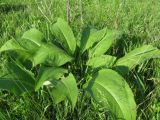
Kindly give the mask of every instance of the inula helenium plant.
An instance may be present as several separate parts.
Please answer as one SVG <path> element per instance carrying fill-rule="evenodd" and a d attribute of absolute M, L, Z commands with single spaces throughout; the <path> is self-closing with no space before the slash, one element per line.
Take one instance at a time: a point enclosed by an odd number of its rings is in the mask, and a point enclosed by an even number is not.
<path fill-rule="evenodd" d="M 137 65 L 151 58 L 154 58 L 160 55 L 160 50 L 150 45 L 144 45 L 131 51 L 123 57 L 118 59 L 114 56 L 106 54 L 109 49 L 115 41 L 118 36 L 120 32 L 113 30 L 109 30 L 105 28 L 101 30 L 97 30 L 88 28 L 84 29 L 82 36 L 79 42 L 74 35 L 72 30 L 68 24 L 63 19 L 59 18 L 55 24 L 50 28 L 55 38 L 53 41 L 47 42 L 44 37 L 42 33 L 38 30 L 34 28 L 29 30 L 25 32 L 21 38 L 17 40 L 13 39 L 6 42 L 0 49 L 2 55 L 7 55 L 7 61 L 5 65 L 8 69 L 8 74 L 0 78 L 0 88 L 3 89 L 8 90 L 18 95 L 25 93 L 32 93 L 47 89 L 56 104 L 60 103 L 61 101 L 68 100 L 74 112 L 79 92 L 83 92 L 85 94 L 89 94 L 96 102 L 96 103 L 110 111 L 114 115 L 116 119 L 136 120 L 136 105 L 132 91 L 123 76 L 131 70 Z"/>

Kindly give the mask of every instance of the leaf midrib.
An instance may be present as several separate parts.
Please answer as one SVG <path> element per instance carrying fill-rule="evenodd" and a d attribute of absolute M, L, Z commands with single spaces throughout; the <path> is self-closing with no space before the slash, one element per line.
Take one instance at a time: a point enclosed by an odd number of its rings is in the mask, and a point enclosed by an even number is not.
<path fill-rule="evenodd" d="M 138 57 L 143 58 L 145 57 L 141 56 L 138 55 L 143 55 L 143 54 L 151 52 L 156 50 L 157 49 L 153 49 L 148 51 L 137 53 L 139 54 L 127 55 L 123 57 L 129 57 L 127 58 L 123 59 L 125 58 L 121 58 L 116 62 L 119 64 L 127 61 L 128 60 L 133 60 L 133 58 L 138 56 Z M 136 59 L 135 61 L 137 61 Z M 154 56 L 154 55 L 153 54 L 153 56 Z"/>
<path fill-rule="evenodd" d="M 113 96 L 115 94 L 113 94 L 110 89 L 107 89 L 107 87 L 105 88 L 105 86 L 103 86 L 103 84 L 100 83 L 101 82 L 95 81 L 95 83 L 97 83 L 100 86 L 107 90 L 106 90 L 112 96 L 112 98 L 114 98 L 115 101 L 118 105 L 122 113 L 123 113 L 123 117 L 124 117 L 123 109 L 121 108 L 121 106 L 116 98 L 116 97 Z M 125 93 L 126 96 L 126 93 Z M 112 94 L 111 93 L 112 93 Z M 113 94 L 113 95 L 112 95 Z"/>

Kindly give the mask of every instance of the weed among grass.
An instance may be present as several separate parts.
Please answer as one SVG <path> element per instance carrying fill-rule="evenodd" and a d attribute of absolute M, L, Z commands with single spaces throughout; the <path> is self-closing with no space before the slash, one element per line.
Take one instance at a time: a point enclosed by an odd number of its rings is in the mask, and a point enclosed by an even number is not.
<path fill-rule="evenodd" d="M 77 35 L 77 44 L 80 42 L 82 30 L 87 26 L 98 29 L 104 28 L 106 25 L 108 29 L 114 29 L 122 31 L 123 34 L 118 38 L 118 42 L 109 49 L 107 53 L 116 56 L 120 58 L 132 50 L 145 44 L 150 44 L 159 47 L 160 20 L 160 4 L 158 0 L 149 0 L 151 1 L 137 0 L 134 1 L 130 0 L 121 1 L 113 0 L 78 0 L 70 0 L 71 14 L 70 25 L 76 37 Z M 83 91 L 79 91 L 77 102 L 73 113 L 70 103 L 67 100 L 55 105 L 50 94 L 49 93 L 47 88 L 43 88 L 37 93 L 33 92 L 29 94 L 27 93 L 20 96 L 17 96 L 5 90 L 0 90 L 0 119 L 4 120 L 13 119 L 23 120 L 26 119 L 37 119 L 39 120 L 44 119 L 48 120 L 52 119 L 67 120 L 75 119 L 81 120 L 85 119 L 89 120 L 98 119 L 102 120 L 115 118 L 114 117 L 111 112 L 97 104 L 94 99 L 90 98 L 89 94 L 83 95 Z M 58 17 L 60 17 L 66 20 L 67 19 L 66 8 L 66 1 L 54 0 L 43 0 L 39 1 L 35 0 L 0 0 L 0 48 L 7 41 L 14 38 L 17 40 L 20 39 L 24 32 L 32 28 L 36 28 L 44 34 L 44 38 L 48 43 L 50 42 L 55 43 L 55 37 L 51 32 L 51 26 L 56 22 Z M 160 102 L 159 97 L 160 95 L 159 90 L 160 86 L 159 82 L 160 76 L 160 68 L 158 59 L 151 59 L 137 66 L 130 72 L 124 76 L 133 92 L 137 106 L 137 120 L 156 120 L 160 119 Z M 5 65 L 9 55 L 5 54 L 0 54 L 0 77 L 8 76 L 6 74 L 7 69 Z M 74 64 L 71 69 L 73 74 L 86 72 L 80 69 L 83 66 L 77 67 Z M 32 70 L 37 75 L 37 68 Z M 79 88 L 81 88 L 80 83 L 82 82 L 77 82 Z M 85 60 L 89 58 L 84 55 Z M 76 62 L 80 62 L 84 64 L 84 61 L 78 61 Z M 78 79 L 82 76 L 77 76 L 76 79 Z M 66 65 L 62 66 L 66 68 Z M 60 45 L 59 43 L 55 45 Z"/>

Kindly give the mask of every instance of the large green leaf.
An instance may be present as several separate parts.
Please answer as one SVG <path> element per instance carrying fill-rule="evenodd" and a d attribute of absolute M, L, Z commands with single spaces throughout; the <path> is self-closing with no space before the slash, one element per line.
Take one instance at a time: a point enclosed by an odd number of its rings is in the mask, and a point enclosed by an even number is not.
<path fill-rule="evenodd" d="M 72 57 L 71 57 L 64 51 L 53 44 L 45 44 L 47 45 L 42 45 L 37 51 L 33 57 L 33 62 L 34 66 L 41 63 L 45 63 L 55 66 L 60 66 L 72 60 Z"/>
<path fill-rule="evenodd" d="M 77 86 L 76 81 L 73 75 L 70 73 L 68 77 L 67 75 L 67 77 L 62 79 L 58 81 L 57 82 L 57 83 L 53 89 L 52 90 L 52 94 L 55 101 L 55 103 L 59 103 L 60 102 L 66 98 L 68 99 L 72 106 L 72 108 L 74 108 L 77 100 L 78 94 L 78 90 Z"/>
<path fill-rule="evenodd" d="M 13 62 L 8 62 L 6 66 L 7 67 L 9 72 L 7 76 L 5 77 L 1 77 L 0 80 L 0 89 L 5 89 L 10 91 L 16 94 L 20 94 L 24 92 L 33 91 L 34 91 L 35 81 L 33 74 L 24 68 L 17 64 L 18 63 L 11 61 Z"/>
<path fill-rule="evenodd" d="M 25 49 L 19 45 L 19 43 L 15 40 L 9 40 L 0 48 L 0 52 L 7 51 L 11 51 L 18 50 L 22 51 L 20 50 L 24 51 Z"/>
<path fill-rule="evenodd" d="M 70 27 L 67 23 L 67 22 L 60 18 L 58 18 L 57 22 L 53 25 L 52 29 L 51 29 L 56 38 L 57 38 L 64 47 L 66 50 L 67 51 L 72 54 L 74 54 L 76 47 L 76 40 L 72 31 Z"/>
<path fill-rule="evenodd" d="M 43 42 L 43 40 L 44 38 L 42 33 L 36 29 L 34 28 L 31 29 L 27 31 L 23 34 L 22 38 L 16 41 L 17 40 L 10 40 L 8 41 L 1 47 L 0 52 L 5 51 L 11 50 L 14 51 L 19 52 L 23 52 L 21 51 L 28 53 L 28 54 L 32 54 L 39 49 L 39 48 Z"/>
<path fill-rule="evenodd" d="M 31 59 L 32 54 L 30 53 L 34 53 L 32 52 L 34 51 L 30 52 L 28 50 L 21 46 L 19 42 L 15 40 L 9 40 L 0 48 L 0 52 L 8 51 L 10 54 L 10 51 L 14 51 L 14 52 L 18 53 L 16 56 L 17 58 L 20 58 L 24 60 L 29 59 Z M 12 53 L 9 55 L 14 56 L 16 55 L 12 55 L 14 54 L 11 52 Z M 33 50 L 32 48 L 31 50 Z"/>
<path fill-rule="evenodd" d="M 45 81 L 51 81 L 60 79 L 66 72 L 67 74 L 67 70 L 62 68 L 50 67 L 46 67 L 48 68 L 42 68 L 37 79 L 36 89 L 35 87 L 36 91 L 41 87 L 42 87 Z"/>
<path fill-rule="evenodd" d="M 153 58 L 157 58 L 160 57 L 160 50 L 155 47 L 154 47 L 150 45 L 145 45 L 143 46 L 135 49 L 130 52 L 123 57 L 119 59 L 116 63 L 115 68 L 120 72 L 125 73 L 129 71 L 127 70 L 130 70 L 136 66 L 137 65 L 145 61 L 146 60 Z"/>
<path fill-rule="evenodd" d="M 81 41 L 81 44 L 80 48 L 81 46 L 81 51 L 82 53 L 86 50 L 92 47 L 95 43 L 99 41 L 105 36 L 106 32 L 106 28 L 102 29 L 103 30 L 98 30 L 98 31 L 87 28 L 86 28 L 83 33 Z"/>
<path fill-rule="evenodd" d="M 26 39 L 31 42 L 31 41 L 37 45 L 38 46 L 40 46 L 43 41 L 44 37 L 42 33 L 38 30 L 35 28 L 33 28 L 27 31 L 23 34 L 22 39 Z"/>
<path fill-rule="evenodd" d="M 8 62 L 7 67 L 10 72 L 13 76 L 17 77 L 22 80 L 28 83 L 33 86 L 35 85 L 35 82 L 33 73 L 27 70 L 22 66 L 12 60 L 12 62 Z"/>
<path fill-rule="evenodd" d="M 11 78 L 13 77 L 9 78 L 0 78 L 0 89 L 4 89 L 14 93 L 14 94 L 19 95 L 25 92 L 34 91 L 33 86 L 32 86 L 26 82 L 22 81 L 21 80 L 17 78 Z"/>
<path fill-rule="evenodd" d="M 108 30 L 107 29 L 106 34 L 103 38 L 103 39 L 100 40 L 90 51 L 90 55 L 93 56 L 99 56 L 104 54 L 111 46 L 115 40 L 116 38 L 117 31 L 112 30 Z"/>
<path fill-rule="evenodd" d="M 24 48 L 26 49 L 29 54 L 34 54 L 44 42 L 43 39 L 44 41 L 44 37 L 42 33 L 38 30 L 34 28 L 33 28 L 29 30 L 24 33 L 22 37 L 19 41 L 20 45 Z"/>
<path fill-rule="evenodd" d="M 101 67 L 105 66 L 103 67 L 113 67 L 111 66 L 115 63 L 116 57 L 108 55 L 101 55 L 101 56 L 90 58 L 87 63 L 87 65 L 93 67 L 94 68 Z"/>
<path fill-rule="evenodd" d="M 108 69 L 102 69 L 94 76 L 92 80 L 90 80 L 88 85 L 87 89 L 91 94 L 96 101 L 104 107 L 105 107 L 111 111 L 116 117 L 116 119 L 135 120 L 136 120 L 136 105 L 135 103 L 133 94 L 130 88 L 124 79 L 116 72 L 112 70 Z"/>

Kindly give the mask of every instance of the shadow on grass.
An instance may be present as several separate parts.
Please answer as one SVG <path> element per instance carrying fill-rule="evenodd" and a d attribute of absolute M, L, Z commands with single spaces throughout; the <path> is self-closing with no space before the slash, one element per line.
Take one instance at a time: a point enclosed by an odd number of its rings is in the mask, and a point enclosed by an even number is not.
<path fill-rule="evenodd" d="M 119 58 L 123 57 L 125 55 L 126 51 L 127 53 L 133 49 L 138 47 L 142 45 L 145 41 L 144 40 L 146 39 L 138 36 L 137 36 L 124 33 L 122 33 L 117 39 L 115 45 L 114 43 L 113 47 L 110 52 L 114 55 L 118 57 Z"/>
<path fill-rule="evenodd" d="M 16 4 L 0 4 L 0 13 L 5 13 L 6 14 L 13 11 L 24 11 L 27 7 L 27 5 L 20 4 L 14 5 Z"/>

